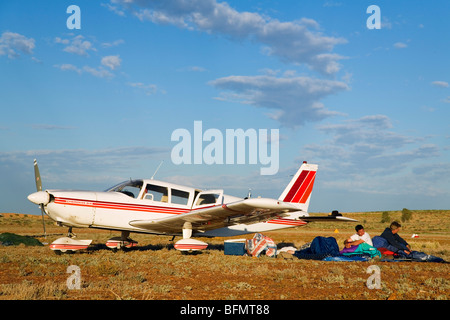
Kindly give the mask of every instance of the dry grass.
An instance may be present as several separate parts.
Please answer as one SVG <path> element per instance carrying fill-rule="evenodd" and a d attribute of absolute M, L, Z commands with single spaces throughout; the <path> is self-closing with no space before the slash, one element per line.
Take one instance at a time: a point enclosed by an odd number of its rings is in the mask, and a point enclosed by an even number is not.
<path fill-rule="evenodd" d="M 33 300 L 160 300 L 164 299 L 229 300 L 366 299 L 384 300 L 389 299 L 449 300 L 450 296 L 450 264 L 402 262 L 392 263 L 375 261 L 367 262 L 330 262 L 260 257 L 225 256 L 223 252 L 223 238 L 206 239 L 211 246 L 200 254 L 183 254 L 174 249 L 169 237 L 132 234 L 133 238 L 139 242 L 139 248 L 126 252 L 112 252 L 102 244 L 119 233 L 89 229 L 75 229 L 79 239 L 94 239 L 93 245 L 85 251 L 57 256 L 46 247 L 0 246 L 0 299 Z M 439 256 L 450 262 L 450 211 L 413 211 L 413 219 L 405 224 L 401 235 L 409 241 L 414 249 Z M 299 246 L 310 241 L 317 235 L 335 237 L 342 248 L 342 241 L 354 231 L 354 223 L 312 223 L 304 227 L 268 233 L 277 243 L 284 242 Z M 5 214 L 0 220 L 0 233 L 10 232 L 22 235 L 35 235 L 41 233 L 40 216 Z M 381 222 L 381 212 L 369 213 L 350 213 L 345 215 L 359 220 L 372 236 L 379 235 L 387 225 Z M 378 265 L 381 271 L 381 289 L 367 289 L 366 282 L 369 276 L 366 271 L 370 265 Z M 81 271 L 81 289 L 68 289 L 67 280 L 70 276 L 66 269 L 72 265 L 78 266 Z M 66 233 L 67 229 L 58 227 L 48 220 L 47 229 L 48 234 Z M 400 220 L 401 212 L 390 212 L 391 217 Z M 52 242 L 61 235 L 51 235 L 47 241 Z M 412 233 L 418 233 L 420 238 L 409 238 Z M 340 233 L 333 233 L 337 227 Z"/>

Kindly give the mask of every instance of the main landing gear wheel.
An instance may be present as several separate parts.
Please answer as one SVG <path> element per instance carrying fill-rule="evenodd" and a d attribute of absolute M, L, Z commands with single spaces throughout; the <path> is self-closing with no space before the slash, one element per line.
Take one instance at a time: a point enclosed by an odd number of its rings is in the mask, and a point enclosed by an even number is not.
<path fill-rule="evenodd" d="M 106 246 L 116 252 L 119 250 L 127 250 L 137 246 L 138 242 L 133 240 L 129 237 L 130 232 L 123 231 L 121 235 L 121 237 L 114 237 L 110 239 L 106 242 Z"/>
<path fill-rule="evenodd" d="M 191 223 L 187 222 L 184 223 L 182 231 L 183 233 L 183 239 L 182 239 L 178 241 L 174 244 L 174 248 L 185 253 L 186 252 L 190 252 L 204 250 L 209 245 L 206 243 L 195 239 L 191 239 L 192 233 L 192 227 Z"/>

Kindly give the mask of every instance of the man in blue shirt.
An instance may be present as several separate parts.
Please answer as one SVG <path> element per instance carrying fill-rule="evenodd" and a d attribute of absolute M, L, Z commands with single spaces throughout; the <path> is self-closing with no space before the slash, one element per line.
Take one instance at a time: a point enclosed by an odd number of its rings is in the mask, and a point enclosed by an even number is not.
<path fill-rule="evenodd" d="M 388 229 L 387 227 L 380 236 L 387 240 L 387 241 L 391 247 L 392 246 L 402 251 L 407 255 L 411 254 L 411 248 L 409 244 L 402 238 L 398 235 L 398 231 L 399 233 L 401 226 L 399 222 L 393 221 Z"/>

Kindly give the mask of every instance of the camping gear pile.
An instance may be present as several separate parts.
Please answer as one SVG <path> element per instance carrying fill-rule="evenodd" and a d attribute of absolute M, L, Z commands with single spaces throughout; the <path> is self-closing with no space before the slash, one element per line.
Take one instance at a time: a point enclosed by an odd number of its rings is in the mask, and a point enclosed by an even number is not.
<path fill-rule="evenodd" d="M 310 242 L 305 244 L 299 249 L 292 247 L 278 248 L 274 241 L 270 238 L 257 232 L 252 239 L 248 240 L 244 239 L 230 240 L 225 241 L 224 248 L 225 255 L 245 255 L 255 257 L 260 257 L 264 252 L 267 257 L 277 257 L 277 256 L 310 260 L 335 261 L 368 261 L 374 258 L 378 258 L 381 262 L 402 261 L 445 262 L 443 259 L 420 252 L 414 251 L 409 255 L 402 254 L 391 251 L 389 246 L 378 237 L 373 238 L 374 247 L 365 243 L 340 250 L 335 237 L 327 237 L 317 236 Z M 283 249 L 288 249 L 294 254 L 289 254 L 287 250 Z"/>
<path fill-rule="evenodd" d="M 258 233 L 254 235 L 253 239 L 249 240 L 247 240 L 247 250 L 248 254 L 254 257 L 259 257 L 262 252 L 265 251 L 267 257 L 276 257 L 277 249 L 277 247 L 274 241 L 270 238 L 259 233 Z"/>
<path fill-rule="evenodd" d="M 248 240 L 244 239 L 226 240 L 224 243 L 224 253 L 227 255 L 246 255 L 254 257 L 258 257 L 265 252 L 265 255 L 269 257 L 276 257 L 277 253 L 277 246 L 274 241 L 270 238 L 259 233 L 256 233 L 253 238 Z"/>
<path fill-rule="evenodd" d="M 310 245 L 301 249 L 302 250 L 295 251 L 294 256 L 300 259 L 334 261 L 366 261 L 376 257 L 381 257 L 380 252 L 375 248 L 366 244 L 360 245 L 353 248 L 345 248 L 339 252 L 339 247 L 335 238 L 333 237 L 323 237 L 319 236 L 314 238 Z"/>

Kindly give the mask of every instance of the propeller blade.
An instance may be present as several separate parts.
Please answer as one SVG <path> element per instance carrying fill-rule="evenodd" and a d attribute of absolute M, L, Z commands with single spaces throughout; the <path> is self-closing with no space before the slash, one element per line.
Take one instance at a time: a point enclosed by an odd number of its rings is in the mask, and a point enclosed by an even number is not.
<path fill-rule="evenodd" d="M 37 191 L 42 191 L 42 183 L 38 166 L 37 161 L 38 160 L 34 159 L 34 168 L 36 187 Z M 45 238 L 47 238 L 46 230 L 45 226 L 44 211 L 44 205 L 42 204 L 39 206 L 41 210 L 42 221 L 44 233 Z"/>
<path fill-rule="evenodd" d="M 42 191 L 42 183 L 38 166 L 37 161 L 38 160 L 34 159 L 34 167 L 35 177 L 36 187 L 37 191 Z"/>

